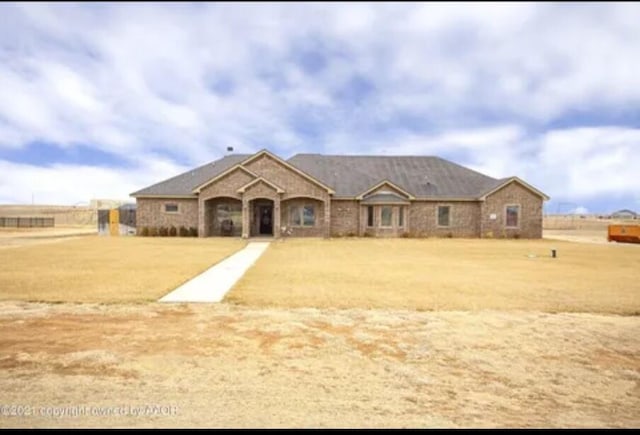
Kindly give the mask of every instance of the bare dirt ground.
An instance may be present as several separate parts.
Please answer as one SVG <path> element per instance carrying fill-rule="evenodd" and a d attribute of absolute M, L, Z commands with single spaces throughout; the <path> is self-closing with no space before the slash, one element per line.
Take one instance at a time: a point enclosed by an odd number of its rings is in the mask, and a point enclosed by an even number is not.
<path fill-rule="evenodd" d="M 1 427 L 521 427 L 638 427 L 640 420 L 640 318 L 629 316 L 486 311 L 472 312 L 420 312 L 403 310 L 255 309 L 230 305 L 150 305 L 36 304 L 24 302 L 0 302 L 0 387 L 3 405 L 14 405 L 13 414 L 32 414 L 10 417 L 11 408 L 2 408 Z M 146 410 L 154 415 L 134 415 Z M 65 410 L 76 415 L 59 416 Z"/>

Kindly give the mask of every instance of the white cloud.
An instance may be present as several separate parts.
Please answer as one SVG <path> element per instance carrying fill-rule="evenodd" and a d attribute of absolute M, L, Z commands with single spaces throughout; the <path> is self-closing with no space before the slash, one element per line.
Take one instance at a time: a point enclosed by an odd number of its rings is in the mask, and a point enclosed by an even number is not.
<path fill-rule="evenodd" d="M 59 164 L 48 167 L 14 163 L 0 160 L 0 204 L 29 204 L 32 200 L 41 204 L 52 204 L 73 205 L 81 202 L 85 203 L 94 198 L 102 198 L 130 200 L 129 194 L 143 187 L 190 169 L 159 159 L 155 160 L 147 159 L 139 167 L 127 168 L 106 168 L 81 165 Z"/>
<path fill-rule="evenodd" d="M 182 155 L 181 165 L 195 165 L 220 157 L 228 145 L 242 153 L 266 147 L 285 155 L 306 151 L 320 152 L 455 155 L 465 164 L 496 177 L 518 174 L 550 194 L 579 198 L 621 194 L 634 195 L 632 162 L 637 169 L 637 130 L 594 120 L 590 129 L 568 127 L 545 131 L 546 124 L 556 120 L 571 121 L 576 112 L 636 113 L 640 102 L 640 33 L 635 30 L 640 19 L 640 5 L 619 3 L 570 5 L 550 3 L 418 4 L 214 4 L 56 5 L 27 3 L 3 6 L 0 33 L 0 150 L 21 148 L 34 141 L 47 141 L 66 148 L 86 144 L 136 163 L 143 178 L 124 170 L 96 169 L 101 181 L 139 188 L 174 174 L 144 169 L 160 155 Z M 62 172 L 77 167 L 61 165 L 41 168 L 26 164 L 24 169 L 32 176 L 63 177 Z M 343 88 L 357 77 L 373 90 L 361 99 L 344 97 Z M 3 176 L 3 199 L 25 196 L 14 177 Z M 305 120 L 294 126 L 296 115 L 315 115 L 317 138 L 305 134 Z M 320 58 L 319 66 L 308 71 L 296 52 L 303 49 Z M 16 164 L 5 162 L 3 169 L 14 172 Z M 80 201 L 92 193 L 77 192 Z M 52 190 L 49 197 L 64 199 Z"/>

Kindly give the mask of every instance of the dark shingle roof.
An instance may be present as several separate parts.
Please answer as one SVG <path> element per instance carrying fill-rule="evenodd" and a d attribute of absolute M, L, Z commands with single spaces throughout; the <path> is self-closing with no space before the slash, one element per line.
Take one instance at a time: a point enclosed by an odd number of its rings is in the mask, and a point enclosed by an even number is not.
<path fill-rule="evenodd" d="M 250 154 L 236 154 L 226 156 L 222 158 L 163 181 L 142 189 L 131 194 L 133 196 L 156 195 L 178 195 L 182 196 L 187 195 L 193 195 L 192 191 L 197 187 L 251 156 Z"/>
<path fill-rule="evenodd" d="M 475 199 L 503 183 L 506 179 L 498 180 L 441 158 L 428 156 L 373 156 L 298 154 L 288 159 L 288 163 L 335 190 L 335 197 L 355 197 L 385 180 L 418 198 L 448 198 Z M 197 196 L 192 193 L 195 188 L 252 156 L 251 154 L 233 154 L 222 158 L 130 194 L 134 196 L 156 195 L 161 196 Z"/>
<path fill-rule="evenodd" d="M 287 161 L 291 164 L 335 189 L 337 197 L 355 197 L 384 180 L 388 180 L 399 187 L 419 198 L 432 197 L 466 198 L 473 199 L 494 188 L 504 181 L 495 179 L 441 158 L 428 156 L 361 156 L 305 154 L 297 154 Z"/>

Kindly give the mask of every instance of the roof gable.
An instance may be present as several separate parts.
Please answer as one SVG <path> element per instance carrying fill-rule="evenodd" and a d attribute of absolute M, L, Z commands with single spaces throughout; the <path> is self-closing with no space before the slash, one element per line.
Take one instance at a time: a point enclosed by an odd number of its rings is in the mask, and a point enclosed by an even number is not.
<path fill-rule="evenodd" d="M 217 181 L 225 177 L 238 170 L 243 171 L 254 178 L 258 178 L 258 175 L 244 167 L 239 164 L 237 164 L 207 181 L 196 187 L 191 191 L 194 193 L 198 193 L 208 186 Z"/>
<path fill-rule="evenodd" d="M 284 193 L 285 191 L 281 188 L 275 184 L 269 181 L 262 177 L 259 177 L 251 181 L 236 191 L 239 193 L 244 193 L 245 191 L 253 186 L 258 183 L 263 183 L 268 186 L 275 190 L 278 193 Z"/>
<path fill-rule="evenodd" d="M 415 199 L 415 197 L 411 194 L 405 190 L 388 180 L 383 180 L 371 187 L 357 196 L 355 198 L 360 200 L 364 198 L 368 194 L 386 186 L 387 186 L 400 193 L 409 199 Z M 390 193 L 395 193 L 394 191 Z"/>
<path fill-rule="evenodd" d="M 489 196 L 507 186 L 513 183 L 517 183 L 528 190 L 546 200 L 551 198 L 539 190 L 527 183 L 517 177 L 511 177 L 509 178 L 498 181 L 502 182 L 498 184 L 490 189 L 485 193 L 479 197 L 480 200 L 484 200 Z"/>
<path fill-rule="evenodd" d="M 267 156 L 286 168 L 295 172 L 309 181 L 321 187 L 331 194 L 336 193 L 332 188 L 321 181 L 302 170 L 265 149 L 258 152 L 241 162 L 242 165 L 247 165 L 263 156 Z"/>

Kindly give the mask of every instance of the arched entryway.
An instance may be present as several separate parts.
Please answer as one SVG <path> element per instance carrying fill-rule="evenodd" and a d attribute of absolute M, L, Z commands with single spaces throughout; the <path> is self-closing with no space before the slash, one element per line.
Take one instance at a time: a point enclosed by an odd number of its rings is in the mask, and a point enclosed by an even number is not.
<path fill-rule="evenodd" d="M 250 221 L 250 230 L 249 235 L 252 237 L 257 237 L 274 236 L 274 223 L 275 219 L 274 210 L 274 200 L 263 198 L 257 198 L 250 201 L 249 205 Z"/>
<path fill-rule="evenodd" d="M 229 197 L 217 197 L 205 201 L 205 236 L 213 236 L 217 237 L 224 236 L 231 236 L 240 237 L 242 234 L 242 201 L 238 199 Z"/>

